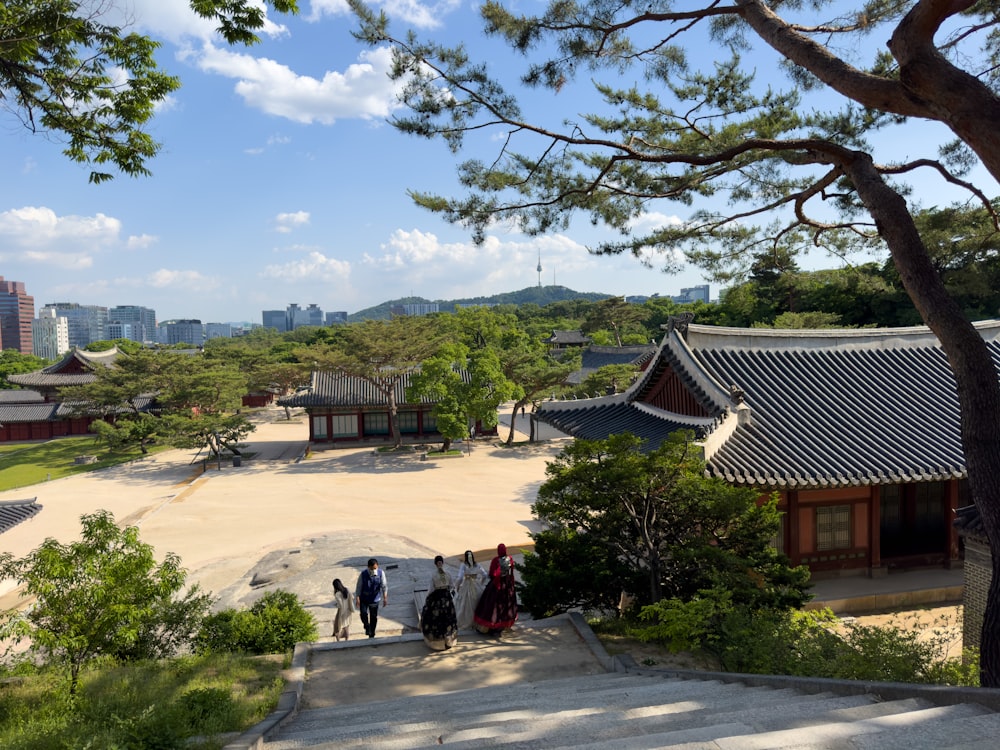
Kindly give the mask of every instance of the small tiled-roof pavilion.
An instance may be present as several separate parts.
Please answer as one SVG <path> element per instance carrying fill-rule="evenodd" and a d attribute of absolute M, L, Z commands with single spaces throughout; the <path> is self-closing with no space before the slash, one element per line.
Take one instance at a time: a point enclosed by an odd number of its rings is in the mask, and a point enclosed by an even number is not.
<path fill-rule="evenodd" d="M 643 438 L 652 449 L 674 430 L 692 430 L 703 449 L 708 474 L 767 493 L 777 492 L 785 520 L 778 545 L 794 562 L 807 564 L 815 573 L 884 572 L 891 568 L 956 564 L 961 555 L 952 522 L 956 508 L 969 504 L 955 381 L 937 338 L 926 328 L 827 330 L 742 329 L 695 325 L 688 314 L 671 320 L 656 356 L 643 375 L 626 393 L 584 400 L 543 403 L 537 418 L 573 436 L 598 440 L 626 430 Z M 975 324 L 1000 364 L 1000 320 Z"/>
<path fill-rule="evenodd" d="M 370 442 L 384 442 L 394 439 L 386 396 L 367 380 L 340 372 L 313 371 L 310 386 L 296 394 L 278 399 L 278 406 L 304 409 L 310 415 L 309 438 L 311 443 L 355 444 Z M 424 398 L 416 403 L 407 401 L 406 392 L 410 385 L 410 373 L 406 373 L 396 384 L 394 390 L 400 431 L 405 440 L 441 440 L 432 411 L 436 402 Z M 477 435 L 496 435 L 496 427 L 484 431 L 481 424 L 477 424 Z"/>
<path fill-rule="evenodd" d="M 75 349 L 67 353 L 59 362 L 34 372 L 9 375 L 7 380 L 22 387 L 18 390 L 3 391 L 0 395 L 0 442 L 28 440 L 42 440 L 73 435 L 86 435 L 96 416 L 78 414 L 68 405 L 61 403 L 59 388 L 87 384 L 95 379 L 94 371 L 96 367 L 111 365 L 121 353 L 116 347 L 102 352 L 87 352 Z"/>

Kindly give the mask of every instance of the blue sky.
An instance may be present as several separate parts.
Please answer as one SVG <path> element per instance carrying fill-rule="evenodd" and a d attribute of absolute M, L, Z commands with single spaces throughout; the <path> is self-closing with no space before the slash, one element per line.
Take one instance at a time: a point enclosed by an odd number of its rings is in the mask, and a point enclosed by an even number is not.
<path fill-rule="evenodd" d="M 152 306 L 160 320 L 190 316 L 205 321 L 260 320 L 261 309 L 282 309 L 291 302 L 353 312 L 389 299 L 412 295 L 438 299 L 487 295 L 538 284 L 537 263 L 541 255 L 542 283 L 613 294 L 670 294 L 705 281 L 695 268 L 670 277 L 629 257 L 590 257 L 585 246 L 606 235 L 583 220 L 565 232 L 534 239 L 499 227 L 481 248 L 473 245 L 468 232 L 414 206 L 406 194 L 408 188 L 456 194 L 455 158 L 444 145 L 401 135 L 384 121 L 398 105 L 388 76 L 389 52 L 363 48 L 349 35 L 353 22 L 341 0 L 302 0 L 300 17 L 274 17 L 262 44 L 250 48 L 228 47 L 188 9 L 188 0 L 130 0 L 137 30 L 161 40 L 160 65 L 184 83 L 161 108 L 149 129 L 164 149 L 150 164 L 151 178 L 122 177 L 98 186 L 87 184 L 88 168 L 67 161 L 59 144 L 19 129 L 3 118 L 0 144 L 0 275 L 25 282 L 38 307 L 48 302 Z M 386 6 L 397 32 L 408 26 L 451 40 L 463 39 L 478 53 L 502 52 L 498 43 L 481 40 L 475 8 L 466 2 L 400 0 Z M 547 97 L 553 114 L 576 111 L 573 98 Z M 674 221 L 670 205 L 654 208 L 645 221 Z"/>

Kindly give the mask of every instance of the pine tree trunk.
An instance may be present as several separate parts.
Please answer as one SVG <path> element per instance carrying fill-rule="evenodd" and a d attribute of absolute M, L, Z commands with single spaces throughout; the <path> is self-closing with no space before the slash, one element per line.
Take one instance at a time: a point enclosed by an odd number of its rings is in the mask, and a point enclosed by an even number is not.
<path fill-rule="evenodd" d="M 961 415 L 962 441 L 971 495 L 978 508 L 989 540 L 993 562 L 994 576 L 987 598 L 981 642 L 980 679 L 982 687 L 1000 687 L 1000 577 L 996 573 L 1000 564 L 1000 468 L 1000 381 L 988 347 L 982 337 L 947 291 L 932 264 L 903 197 L 885 183 L 867 154 L 858 154 L 843 165 L 876 223 L 879 232 L 888 245 L 903 284 L 923 320 L 939 339 L 955 378 Z"/>

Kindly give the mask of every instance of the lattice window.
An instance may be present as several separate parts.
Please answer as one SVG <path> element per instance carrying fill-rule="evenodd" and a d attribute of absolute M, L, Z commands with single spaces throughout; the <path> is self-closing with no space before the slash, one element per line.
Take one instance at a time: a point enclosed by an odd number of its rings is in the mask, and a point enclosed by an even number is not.
<path fill-rule="evenodd" d="M 334 415 L 332 418 L 332 433 L 334 437 L 357 437 L 357 416 L 352 414 L 350 415 Z"/>
<path fill-rule="evenodd" d="M 816 528 L 817 550 L 821 551 L 837 549 L 846 549 L 851 547 L 851 505 L 846 505 L 821 507 L 816 509 Z"/>

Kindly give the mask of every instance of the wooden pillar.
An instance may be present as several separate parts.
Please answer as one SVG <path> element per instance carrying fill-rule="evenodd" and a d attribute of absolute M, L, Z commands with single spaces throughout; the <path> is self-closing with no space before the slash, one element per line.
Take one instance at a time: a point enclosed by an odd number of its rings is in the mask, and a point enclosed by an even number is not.
<path fill-rule="evenodd" d="M 787 494 L 787 521 L 786 525 L 787 535 L 787 544 L 788 556 L 792 566 L 796 566 L 800 565 L 802 556 L 800 546 L 799 523 L 799 494 L 797 490 L 790 490 Z"/>
<path fill-rule="evenodd" d="M 944 521 L 946 540 L 946 566 L 950 567 L 951 562 L 959 560 L 960 555 L 959 538 L 958 533 L 953 523 L 956 517 L 956 511 L 960 502 L 959 491 L 959 481 L 955 479 L 946 481 L 944 509 Z"/>
<path fill-rule="evenodd" d="M 881 540 L 881 506 L 880 497 L 882 488 L 878 485 L 872 485 L 870 494 L 869 505 L 869 569 L 876 569 L 882 567 L 880 542 Z"/>

